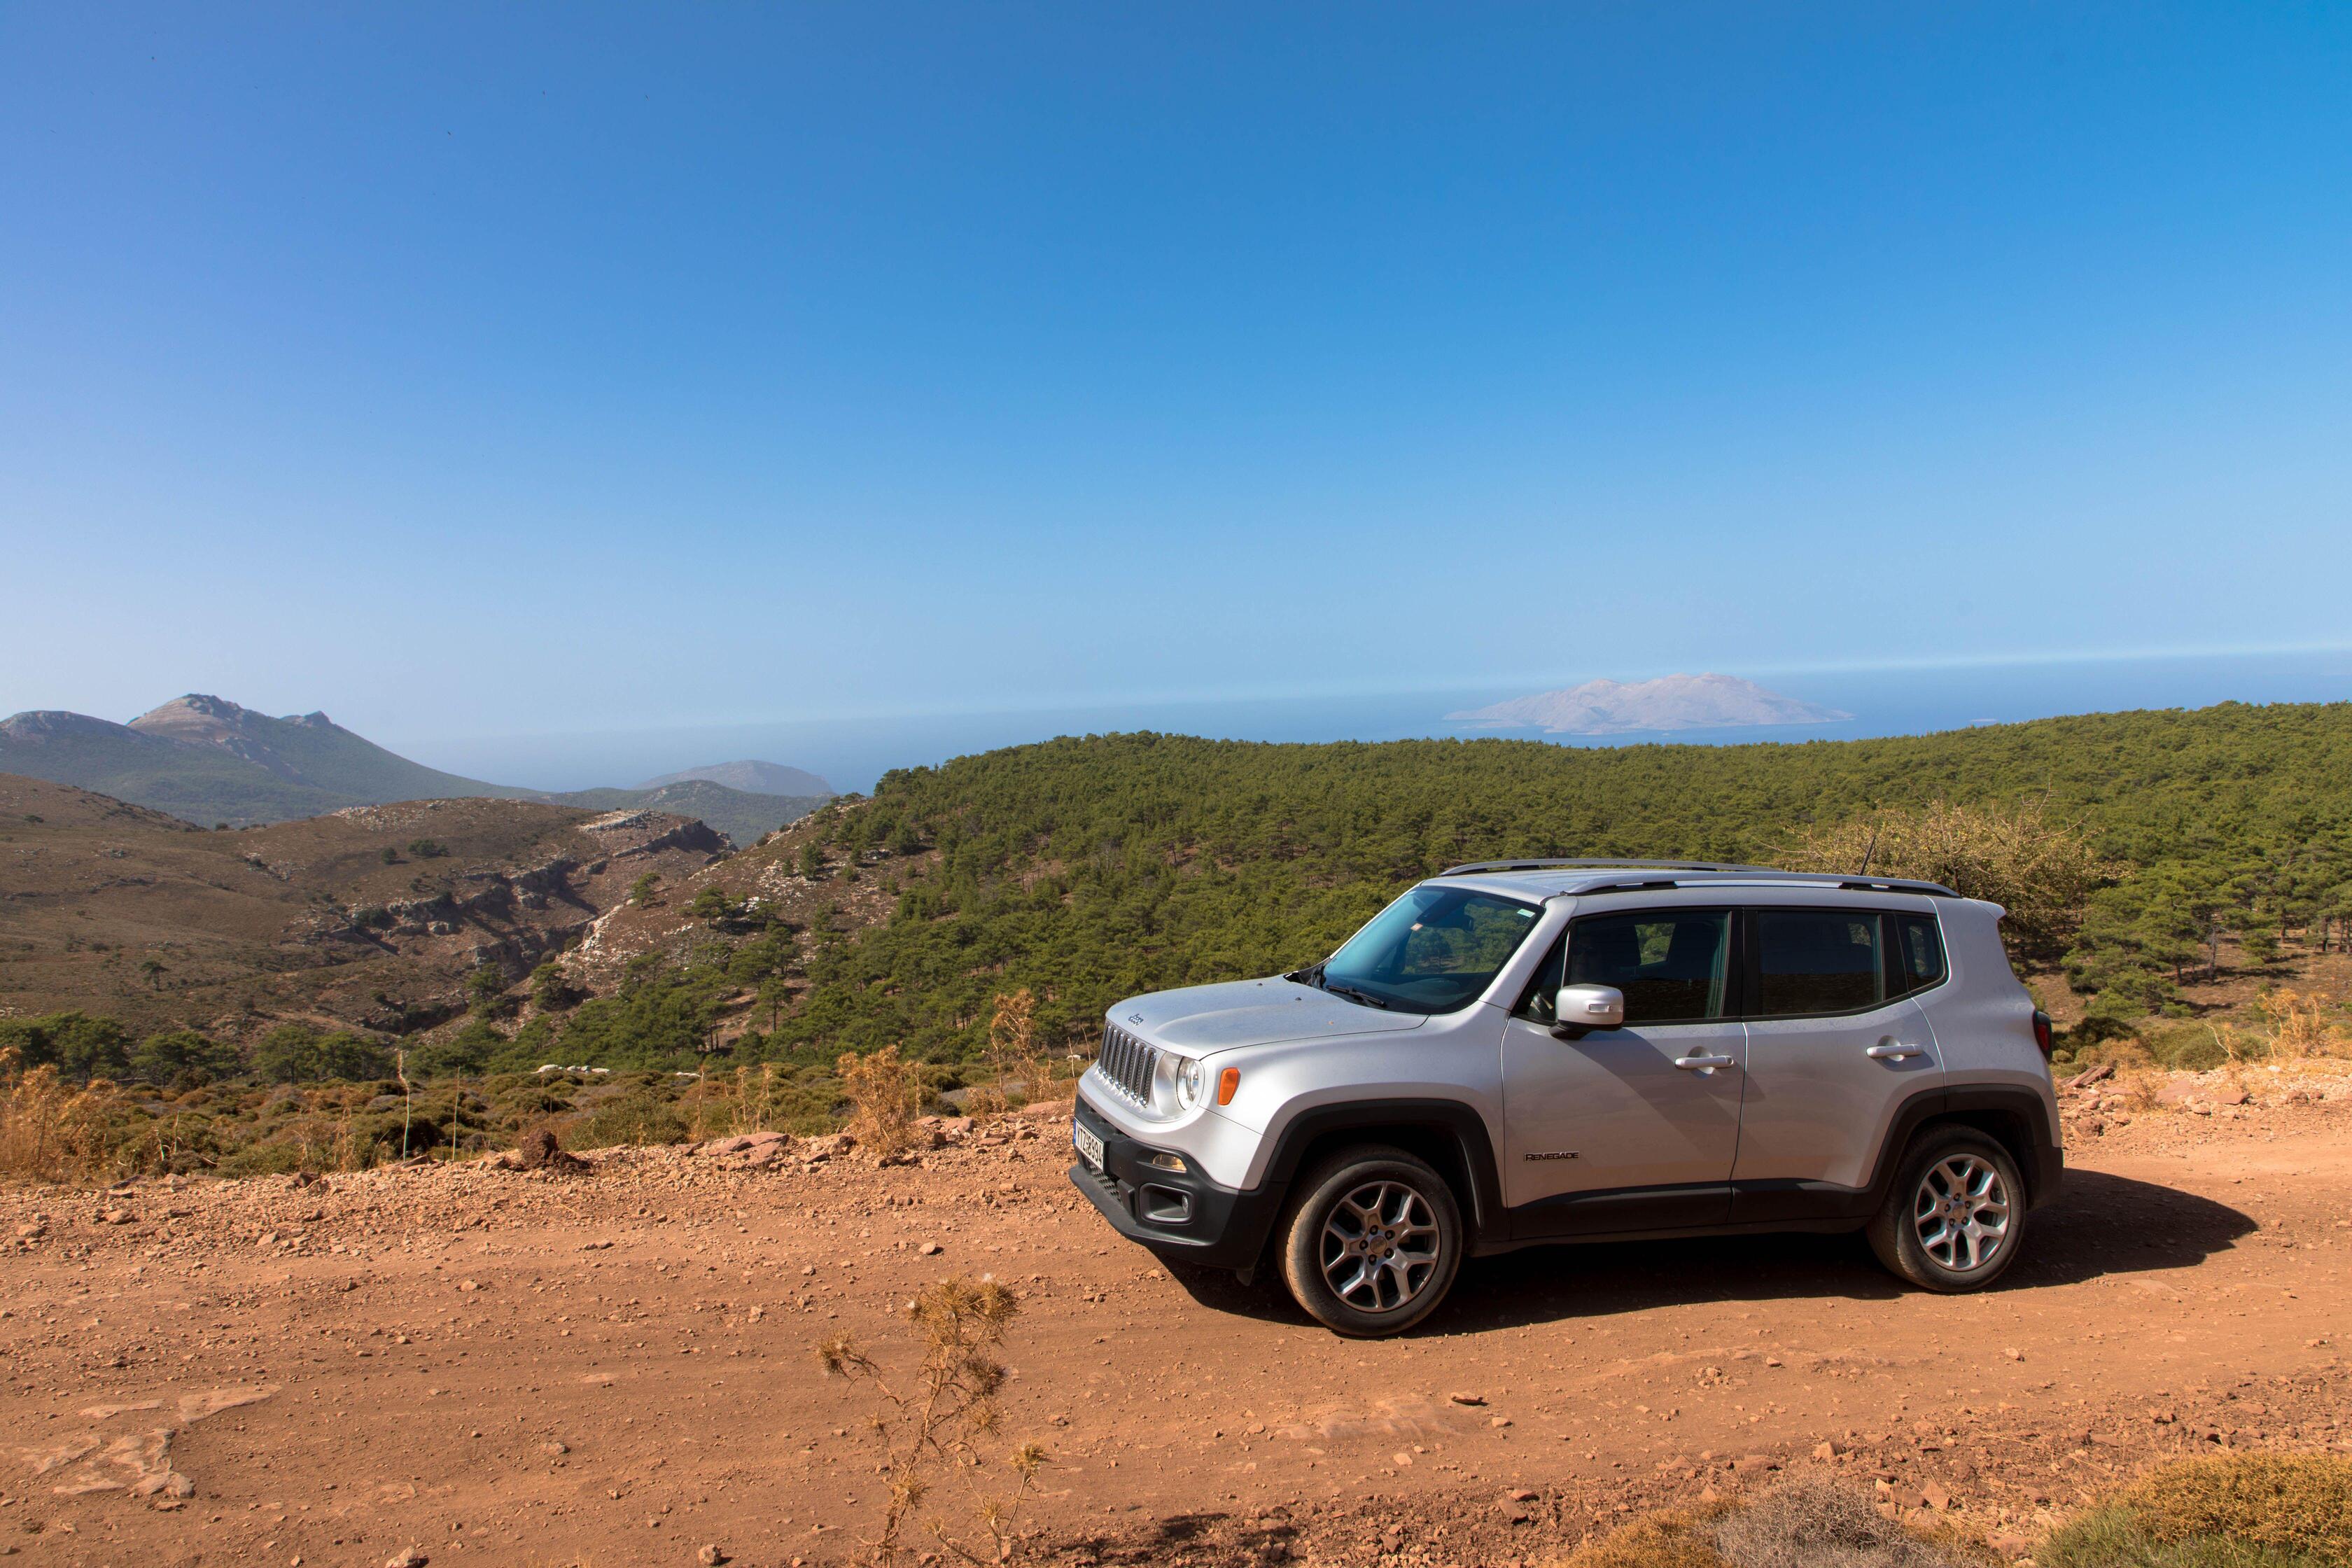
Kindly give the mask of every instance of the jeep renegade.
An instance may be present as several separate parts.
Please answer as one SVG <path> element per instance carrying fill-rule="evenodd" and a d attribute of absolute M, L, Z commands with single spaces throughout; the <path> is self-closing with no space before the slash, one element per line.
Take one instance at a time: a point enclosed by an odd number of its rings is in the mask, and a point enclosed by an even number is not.
<path fill-rule="evenodd" d="M 1168 1259 L 1252 1274 L 1271 1261 L 1306 1312 L 1344 1335 L 1391 1335 L 1420 1321 L 1444 1300 L 1464 1258 L 1535 1244 L 1782 1230 L 1862 1231 L 1888 1269 L 1931 1291 L 1975 1290 L 2002 1275 L 2023 1244 L 2028 1212 L 2054 1195 L 2063 1176 L 2048 1021 L 2012 973 L 1997 931 L 2002 910 L 1932 883 L 1706 863 L 1534 860 L 1459 866 L 1411 888 L 1328 959 L 1288 974 L 1158 993 L 1117 1004 L 1076 1099 L 1072 1179 L 1117 1230 Z"/>

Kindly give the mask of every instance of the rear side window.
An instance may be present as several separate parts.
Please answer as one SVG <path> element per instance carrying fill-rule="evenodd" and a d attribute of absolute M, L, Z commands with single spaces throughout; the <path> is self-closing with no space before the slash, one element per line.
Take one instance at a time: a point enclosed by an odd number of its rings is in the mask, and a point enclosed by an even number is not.
<path fill-rule="evenodd" d="M 1760 994 L 1752 1013 L 1763 1016 L 1827 1014 L 1865 1009 L 1882 1001 L 1884 976 L 1879 943 L 1880 919 L 1876 913 L 1767 909 L 1755 911 Z"/>
<path fill-rule="evenodd" d="M 1675 910 L 1594 917 L 1574 921 L 1568 936 L 1565 984 L 1612 985 L 1624 994 L 1626 1026 L 1707 1020 L 1722 1016 L 1728 964 L 1729 911 Z"/>
<path fill-rule="evenodd" d="M 1945 979 L 1946 963 L 1937 921 L 1931 916 L 1903 915 L 1887 917 L 1894 946 L 1892 974 L 1896 988 L 1895 994 L 1906 994 L 1933 986 Z"/>

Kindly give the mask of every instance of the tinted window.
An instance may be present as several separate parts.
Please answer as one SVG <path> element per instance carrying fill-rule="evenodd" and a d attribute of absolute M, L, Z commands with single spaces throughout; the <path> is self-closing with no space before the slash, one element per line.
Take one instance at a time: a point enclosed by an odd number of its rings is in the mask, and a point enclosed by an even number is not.
<path fill-rule="evenodd" d="M 1326 988 L 1353 990 L 1381 1005 L 1425 1014 L 1453 1011 L 1470 1003 L 1484 992 L 1538 921 L 1540 911 L 1536 906 L 1454 888 L 1423 886 L 1411 890 L 1379 914 L 1318 969 Z"/>
<path fill-rule="evenodd" d="M 1593 917 L 1573 922 L 1567 946 L 1566 983 L 1614 986 L 1625 995 L 1627 1026 L 1706 1019 L 1721 1016 L 1727 964 L 1729 914 L 1723 910 L 1673 910 Z"/>
<path fill-rule="evenodd" d="M 1754 1012 L 1764 1016 L 1833 1013 L 1867 1008 L 1881 999 L 1882 977 L 1878 939 L 1879 918 L 1874 913 L 1772 910 L 1756 910 L 1761 993 Z"/>
<path fill-rule="evenodd" d="M 1937 921 L 1933 917 L 1907 915 L 1889 918 L 1895 929 L 1896 974 L 1904 994 L 1939 984 L 1945 974 L 1945 961 Z"/>

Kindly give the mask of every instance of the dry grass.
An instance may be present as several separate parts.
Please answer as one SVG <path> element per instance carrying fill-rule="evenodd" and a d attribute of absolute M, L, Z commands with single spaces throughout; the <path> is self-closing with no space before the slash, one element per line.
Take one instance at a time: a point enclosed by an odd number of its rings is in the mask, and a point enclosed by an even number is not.
<path fill-rule="evenodd" d="M 2258 996 L 2257 1005 L 2272 1032 L 2267 1053 L 2273 1060 L 2287 1062 L 2318 1058 L 2352 1058 L 2352 1028 L 2329 1017 L 2329 1013 L 2339 1010 L 2334 1002 L 2316 992 L 2300 992 L 2283 986 Z"/>
<path fill-rule="evenodd" d="M 147 1168 L 161 1152 L 162 1126 L 132 1131 L 127 1105 L 119 1089 L 101 1079 L 81 1087 L 64 1080 L 51 1064 L 23 1069 L 16 1051 L 0 1049 L 0 1177 L 68 1184 L 95 1184 Z"/>

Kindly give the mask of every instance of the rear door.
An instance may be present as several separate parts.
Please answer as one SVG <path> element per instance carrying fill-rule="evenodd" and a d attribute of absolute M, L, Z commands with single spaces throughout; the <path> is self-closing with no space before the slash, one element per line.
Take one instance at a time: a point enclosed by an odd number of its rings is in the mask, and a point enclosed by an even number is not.
<path fill-rule="evenodd" d="M 1872 1177 L 1876 1152 L 1900 1104 L 1916 1092 L 1943 1086 L 1944 1071 L 1928 1021 L 1910 993 L 1921 983 L 1906 955 L 1920 948 L 1915 916 L 1861 909 L 1759 908 L 1747 911 L 1747 1081 L 1734 1180 L 1736 1221 L 1849 1217 Z M 1940 949 L 1914 955 L 1941 971 Z"/>
<path fill-rule="evenodd" d="M 1732 912 L 1726 909 L 1668 909 L 1580 916 L 1546 959 L 1507 1026 L 1502 1060 L 1506 1111 L 1503 1186 L 1516 1237 L 1567 1236 L 1721 1224 L 1729 1210 L 1729 1182 L 1738 1142 L 1745 1031 L 1736 1018 L 1738 978 Z M 1566 1039 L 1553 1034 L 1553 996 L 1565 983 L 1615 985 L 1626 997 L 1625 1026 Z"/>

